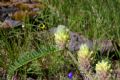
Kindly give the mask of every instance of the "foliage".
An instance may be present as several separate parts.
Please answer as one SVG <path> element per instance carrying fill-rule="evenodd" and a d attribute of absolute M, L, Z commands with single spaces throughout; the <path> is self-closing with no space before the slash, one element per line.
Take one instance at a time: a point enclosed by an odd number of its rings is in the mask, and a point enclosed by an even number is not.
<path fill-rule="evenodd" d="M 15 71 L 19 68 L 28 63 L 38 58 L 43 56 L 52 52 L 52 53 L 56 51 L 56 48 L 51 45 L 52 46 L 45 48 L 47 47 L 41 48 L 37 51 L 34 51 L 30 53 L 26 53 L 19 56 L 21 57 L 18 57 L 18 59 L 14 61 L 16 62 L 12 62 L 15 64 L 10 65 L 9 70 L 8 68 L 8 73 L 11 74 L 15 73 L 13 72 Z"/>
<path fill-rule="evenodd" d="M 65 80 L 69 79 L 65 76 L 71 71 L 71 68 L 69 68 L 70 64 L 75 64 L 68 55 L 67 52 L 61 52 L 59 53 L 57 52 L 53 54 L 48 54 L 51 53 L 56 49 L 50 45 L 49 42 L 54 42 L 53 37 L 53 35 L 49 35 L 49 33 L 44 33 L 44 30 L 41 31 L 33 30 L 34 21 L 25 20 L 24 24 L 25 28 L 18 27 L 13 29 L 9 29 L 5 30 L 6 29 L 0 29 L 0 69 L 1 67 L 8 72 L 10 73 L 8 74 L 14 76 L 13 74 L 18 71 L 18 76 L 22 77 L 23 75 L 26 76 L 21 79 L 22 80 L 23 80 L 28 77 L 27 76 L 28 73 L 35 68 L 37 69 L 34 71 L 38 76 L 40 80 L 44 78 L 41 78 L 46 74 L 44 68 L 45 70 L 47 65 L 48 72 L 52 75 L 50 76 L 56 77 L 57 75 L 57 79 Z M 120 44 L 120 22 L 119 24 L 120 19 L 119 14 L 120 16 L 120 10 L 119 12 L 120 6 L 120 1 L 118 0 L 68 0 L 39 0 L 44 2 L 44 3 L 48 6 L 39 12 L 39 16 L 37 16 L 37 19 L 43 19 L 47 25 L 48 29 L 55 27 L 60 24 L 62 24 L 69 28 L 71 32 L 72 31 L 77 32 L 91 39 L 100 40 L 107 39 L 112 40 Z M 97 54 L 95 57 L 96 60 L 94 60 L 92 67 L 94 73 L 95 64 L 101 59 L 105 58 L 106 56 L 101 55 Z M 74 72 L 73 77 L 75 77 L 75 80 L 77 80 L 81 77 L 78 77 L 80 73 L 77 68 L 77 70 L 73 71 Z M 117 58 L 119 61 L 120 57 L 120 51 L 115 51 L 117 52 L 112 53 L 115 57 L 117 54 Z M 108 53 L 107 58 L 113 61 L 114 63 L 114 59 L 110 58 Z M 60 64 L 65 65 L 67 65 L 67 68 L 62 66 L 64 68 L 61 68 Z M 74 59 L 76 58 L 76 54 L 70 54 L 73 55 Z M 43 60 L 46 59 L 46 62 L 43 63 L 42 60 Z M 28 70 L 25 74 L 21 74 L 27 70 Z M 37 74 L 37 73 L 36 71 L 37 70 L 41 70 L 37 72 L 41 74 Z M 33 62 L 37 59 L 37 63 Z M 40 26 L 38 23 L 38 27 Z M 45 47 L 43 46 L 47 46 L 47 48 Z M 43 76 L 40 75 L 43 74 Z"/>

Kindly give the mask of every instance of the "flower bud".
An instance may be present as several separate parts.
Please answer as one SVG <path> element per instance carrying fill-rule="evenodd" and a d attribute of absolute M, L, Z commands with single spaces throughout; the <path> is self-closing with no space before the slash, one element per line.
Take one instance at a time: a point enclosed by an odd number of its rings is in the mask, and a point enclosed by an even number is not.
<path fill-rule="evenodd" d="M 82 44 L 80 47 L 80 48 L 77 54 L 78 54 L 78 62 L 80 65 L 80 66 L 83 70 L 84 71 L 88 71 L 89 70 L 91 66 L 92 54 L 93 52 L 89 50 L 88 46 L 86 44 Z"/>
<path fill-rule="evenodd" d="M 111 64 L 108 63 L 108 61 L 102 60 L 102 61 L 97 63 L 95 68 L 96 72 L 96 75 L 99 80 L 110 80 L 110 76 L 111 68 Z"/>
<path fill-rule="evenodd" d="M 57 45 L 59 49 L 64 49 L 66 45 L 67 40 L 68 42 L 69 36 L 69 29 L 68 29 L 63 25 L 58 25 L 58 26 L 54 34 L 55 38 L 54 38 Z"/>

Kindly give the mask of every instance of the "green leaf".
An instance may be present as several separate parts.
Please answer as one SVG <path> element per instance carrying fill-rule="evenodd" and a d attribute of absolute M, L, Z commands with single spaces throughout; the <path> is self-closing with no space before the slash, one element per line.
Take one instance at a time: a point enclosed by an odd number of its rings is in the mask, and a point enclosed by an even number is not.
<path fill-rule="evenodd" d="M 38 51 L 28 52 L 19 56 L 17 60 L 15 60 L 15 62 L 9 66 L 8 71 L 8 76 L 12 76 L 16 70 L 28 63 L 34 60 L 44 56 L 50 53 L 56 52 L 57 50 L 55 46 L 53 45 L 48 46 L 43 48 L 40 48 Z"/>

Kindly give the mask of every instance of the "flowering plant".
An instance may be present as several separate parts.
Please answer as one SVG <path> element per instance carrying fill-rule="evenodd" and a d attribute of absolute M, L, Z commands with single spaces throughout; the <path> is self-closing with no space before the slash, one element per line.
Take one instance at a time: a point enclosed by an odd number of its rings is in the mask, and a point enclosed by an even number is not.
<path fill-rule="evenodd" d="M 108 61 L 102 60 L 102 61 L 97 63 L 95 68 L 96 72 L 96 75 L 98 79 L 103 80 L 109 80 L 110 78 L 110 72 L 112 71 L 111 68 L 111 64 L 108 63 Z"/>
<path fill-rule="evenodd" d="M 66 45 L 66 43 L 69 39 L 69 29 L 68 29 L 63 25 L 58 25 L 58 26 L 54 34 L 55 38 L 54 39 L 56 43 L 59 48 L 60 49 L 64 49 L 64 48 Z"/>
<path fill-rule="evenodd" d="M 90 69 L 91 65 L 92 56 L 93 52 L 89 50 L 88 46 L 86 44 L 82 44 L 80 47 L 80 48 L 77 54 L 78 54 L 78 62 L 83 71 L 88 71 Z"/>

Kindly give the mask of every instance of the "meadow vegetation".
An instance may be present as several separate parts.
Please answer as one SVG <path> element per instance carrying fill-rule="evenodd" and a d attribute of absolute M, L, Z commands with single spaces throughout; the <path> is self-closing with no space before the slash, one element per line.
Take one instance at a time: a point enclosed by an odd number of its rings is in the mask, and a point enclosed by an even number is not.
<path fill-rule="evenodd" d="M 35 23 L 28 18 L 25 18 L 23 25 L 25 27 L 17 27 L 13 28 L 5 29 L 0 28 L 0 80 L 30 80 L 31 77 L 34 80 L 97 80 L 101 79 L 106 80 L 120 80 L 120 74 L 120 62 L 119 64 L 120 56 L 120 48 L 116 49 L 115 51 L 111 53 L 108 51 L 104 53 L 105 55 L 101 54 L 97 51 L 96 50 L 90 51 L 86 46 L 84 43 L 82 48 L 80 47 L 82 51 L 78 51 L 70 52 L 67 48 L 59 49 L 56 46 L 55 35 L 50 33 L 49 29 L 55 28 L 59 25 L 64 25 L 69 31 L 76 32 L 91 40 L 110 40 L 114 42 L 120 47 L 120 5 L 120 1 L 118 0 L 39 0 L 42 1 L 46 6 L 47 7 L 43 9 L 45 10 L 40 10 L 38 15 L 37 18 L 43 19 L 46 25 L 45 24 L 46 29 L 44 30 L 38 30 L 31 24 Z M 72 72 L 72 77 L 71 79 L 68 75 Z M 65 43 L 69 39 L 67 35 L 67 39 L 66 41 L 65 39 Z M 101 67 L 102 65 L 102 71 L 101 69 L 100 65 Z M 93 77 L 96 76 L 95 78 Z"/>

